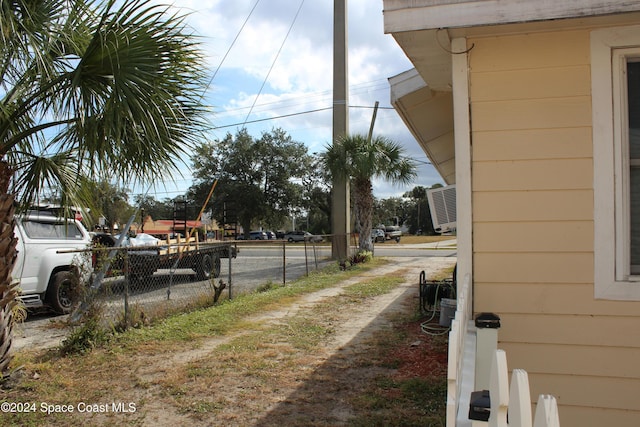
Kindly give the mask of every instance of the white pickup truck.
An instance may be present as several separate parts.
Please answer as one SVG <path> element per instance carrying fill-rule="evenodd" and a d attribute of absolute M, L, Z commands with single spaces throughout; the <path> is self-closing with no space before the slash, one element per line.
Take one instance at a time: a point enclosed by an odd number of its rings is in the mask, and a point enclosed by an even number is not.
<path fill-rule="evenodd" d="M 402 232 L 399 226 L 386 226 L 385 229 L 385 236 L 386 240 L 394 240 L 397 242 L 399 242 L 401 238 L 402 234 Z"/>
<path fill-rule="evenodd" d="M 91 261 L 89 252 L 72 252 L 89 248 L 91 243 L 90 235 L 79 221 L 71 219 L 62 219 L 47 213 L 43 214 L 30 214 L 16 218 L 15 235 L 17 239 L 17 256 L 11 278 L 20 281 L 21 298 L 27 307 L 49 306 L 56 312 L 62 314 L 69 313 L 80 294 L 81 281 L 86 280 L 91 272 Z"/>

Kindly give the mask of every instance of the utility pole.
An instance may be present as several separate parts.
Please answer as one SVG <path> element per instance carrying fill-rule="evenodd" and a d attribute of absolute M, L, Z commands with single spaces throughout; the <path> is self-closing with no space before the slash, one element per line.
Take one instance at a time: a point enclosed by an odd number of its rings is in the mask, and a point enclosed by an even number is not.
<path fill-rule="evenodd" d="M 334 143 L 348 134 L 348 65 L 347 32 L 347 0 L 334 0 L 334 49 L 333 72 L 333 139 Z M 333 236 L 332 243 L 332 258 L 341 261 L 346 259 L 348 255 L 349 239 L 351 230 L 350 223 L 350 202 L 349 177 L 338 179 L 334 178 L 332 185 L 332 232 Z"/>
<path fill-rule="evenodd" d="M 367 142 L 370 143 L 372 139 L 373 135 L 373 131 L 376 119 L 378 109 L 379 105 L 379 101 L 375 101 L 374 109 L 370 126 Z"/>

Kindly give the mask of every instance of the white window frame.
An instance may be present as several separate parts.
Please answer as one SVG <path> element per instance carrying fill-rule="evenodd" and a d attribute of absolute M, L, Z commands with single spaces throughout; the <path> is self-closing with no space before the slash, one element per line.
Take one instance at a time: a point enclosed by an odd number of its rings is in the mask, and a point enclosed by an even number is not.
<path fill-rule="evenodd" d="M 615 300 L 640 300 L 640 276 L 630 274 L 629 211 L 629 163 L 626 82 L 626 57 L 640 57 L 640 25 L 596 30 L 591 33 L 592 123 L 593 129 L 594 195 L 594 294 L 596 298 Z"/>

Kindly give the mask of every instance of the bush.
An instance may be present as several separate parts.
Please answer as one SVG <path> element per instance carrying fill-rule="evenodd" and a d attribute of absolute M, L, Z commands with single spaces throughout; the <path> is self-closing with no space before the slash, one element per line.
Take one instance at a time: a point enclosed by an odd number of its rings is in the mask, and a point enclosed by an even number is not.
<path fill-rule="evenodd" d="M 105 344 L 110 340 L 111 334 L 104 328 L 100 325 L 98 319 L 94 318 L 89 318 L 78 326 L 74 327 L 72 333 L 61 343 L 60 351 L 62 355 L 77 354 L 84 354 L 91 351 L 94 348 Z"/>
<path fill-rule="evenodd" d="M 356 264 L 370 262 L 373 260 L 373 256 L 372 252 L 368 251 L 361 251 L 351 256 L 344 261 L 339 263 L 341 270 L 345 270 L 350 267 Z"/>
<path fill-rule="evenodd" d="M 351 265 L 362 263 L 371 262 L 373 258 L 373 256 L 372 252 L 368 251 L 361 251 L 349 257 L 349 261 Z"/>

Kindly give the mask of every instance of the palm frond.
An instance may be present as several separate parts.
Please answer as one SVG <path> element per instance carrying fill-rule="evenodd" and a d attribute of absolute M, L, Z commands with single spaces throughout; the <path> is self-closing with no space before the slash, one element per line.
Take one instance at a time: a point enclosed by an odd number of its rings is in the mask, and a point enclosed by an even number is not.
<path fill-rule="evenodd" d="M 0 72 L 13 78 L 2 82 L 5 88 L 0 104 L 0 155 L 17 162 L 14 169 L 29 165 L 26 170 L 16 175 L 15 184 L 24 198 L 35 197 L 42 186 L 35 185 L 36 178 L 26 173 L 44 173 L 43 178 L 51 186 L 56 179 L 66 179 L 66 188 L 73 189 L 67 173 L 80 171 L 90 178 L 108 170 L 112 177 L 147 183 L 160 176 L 171 176 L 188 157 L 191 147 L 201 140 L 207 125 L 205 118 L 207 111 L 201 101 L 205 83 L 203 58 L 196 39 L 187 32 L 183 17 L 170 12 L 169 7 L 156 5 L 147 0 L 115 1 L 48 0 L 41 2 L 3 2 L 0 11 L 0 37 L 29 47 L 20 54 L 6 55 L 0 59 Z M 46 3 L 52 10 L 31 12 L 35 17 L 31 26 L 19 25 L 15 16 L 23 16 L 11 7 L 24 4 Z M 64 162 L 53 154 L 63 152 Z M 56 164 L 60 173 L 52 173 Z M 38 22 L 49 28 L 38 28 Z"/>
<path fill-rule="evenodd" d="M 41 195 L 46 194 L 53 195 L 63 207 L 80 206 L 90 209 L 94 209 L 95 196 L 90 190 L 90 186 L 87 185 L 86 173 L 78 169 L 77 154 L 73 152 L 57 152 L 48 156 L 42 155 L 35 155 L 28 153 L 19 153 L 20 160 L 17 164 L 14 191 L 27 207 L 31 203 L 38 203 Z"/>
<path fill-rule="evenodd" d="M 399 144 L 384 136 L 377 136 L 369 140 L 366 135 L 356 134 L 341 138 L 329 147 L 323 156 L 323 160 L 333 176 L 363 179 L 371 179 L 377 177 L 381 177 L 393 183 L 404 184 L 411 182 L 416 176 L 416 165 L 412 160 L 405 157 L 403 149 Z"/>

